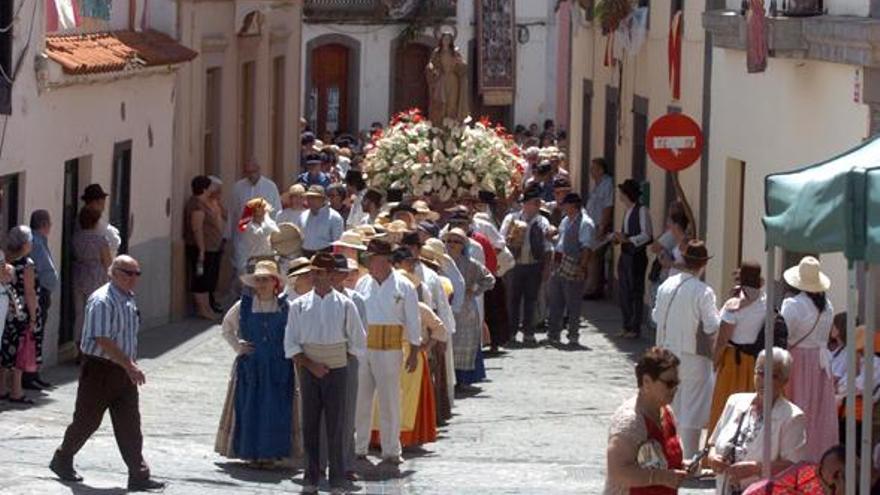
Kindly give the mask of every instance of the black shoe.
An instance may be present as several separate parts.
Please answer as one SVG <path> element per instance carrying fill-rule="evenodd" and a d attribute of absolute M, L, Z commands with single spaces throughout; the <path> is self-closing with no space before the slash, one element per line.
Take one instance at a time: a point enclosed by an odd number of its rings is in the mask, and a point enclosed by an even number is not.
<path fill-rule="evenodd" d="M 62 461 L 57 452 L 53 457 L 48 467 L 63 481 L 70 482 L 80 482 L 84 479 L 75 471 L 72 461 Z"/>
<path fill-rule="evenodd" d="M 54 388 L 54 385 L 42 379 L 43 378 L 38 376 L 38 377 L 33 380 L 34 382 L 35 383 L 44 389 L 49 389 Z"/>
<path fill-rule="evenodd" d="M 128 485 L 128 491 L 148 491 L 164 489 L 166 487 L 166 483 L 157 481 L 151 478 L 129 478 Z"/>
<path fill-rule="evenodd" d="M 32 379 L 28 380 L 23 380 L 22 384 L 22 388 L 26 390 L 39 391 L 43 391 L 44 387 L 40 385 L 36 379 Z"/>
<path fill-rule="evenodd" d="M 525 335 L 523 338 L 522 345 L 525 347 L 534 347 L 538 346 L 536 338 L 532 335 Z"/>

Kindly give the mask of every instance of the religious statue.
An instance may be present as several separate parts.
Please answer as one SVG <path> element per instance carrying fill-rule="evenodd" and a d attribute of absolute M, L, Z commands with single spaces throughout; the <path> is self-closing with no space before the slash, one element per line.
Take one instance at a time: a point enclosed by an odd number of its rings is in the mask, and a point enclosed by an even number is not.
<path fill-rule="evenodd" d="M 454 29 L 449 27 L 441 28 L 437 47 L 433 51 L 426 69 L 430 98 L 428 113 L 431 121 L 434 125 L 439 126 L 444 124 L 445 119 L 450 119 L 459 123 L 469 115 L 467 85 L 467 66 L 461 54 L 454 45 L 455 35 Z"/>

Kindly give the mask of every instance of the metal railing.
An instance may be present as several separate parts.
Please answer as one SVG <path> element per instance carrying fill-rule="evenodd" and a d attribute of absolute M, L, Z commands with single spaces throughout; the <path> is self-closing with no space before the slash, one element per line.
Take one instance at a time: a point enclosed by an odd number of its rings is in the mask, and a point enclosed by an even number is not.
<path fill-rule="evenodd" d="M 304 18 L 308 22 L 357 21 L 391 22 L 425 18 L 433 19 L 455 17 L 457 0 L 306 0 L 304 6 Z"/>

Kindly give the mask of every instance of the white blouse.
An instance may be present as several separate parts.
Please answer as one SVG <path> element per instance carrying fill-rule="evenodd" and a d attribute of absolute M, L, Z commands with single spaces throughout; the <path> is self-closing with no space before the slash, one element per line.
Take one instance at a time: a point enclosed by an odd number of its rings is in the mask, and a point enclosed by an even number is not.
<path fill-rule="evenodd" d="M 807 294 L 801 293 L 795 296 L 784 299 L 781 306 L 780 313 L 784 319 L 788 330 L 788 343 L 790 347 L 801 340 L 797 347 L 802 349 L 815 348 L 826 349 L 833 322 L 833 308 L 829 299 L 823 312 L 820 316 L 816 307 Z"/>
<path fill-rule="evenodd" d="M 747 306 L 736 310 L 728 309 L 727 305 L 722 309 L 721 316 L 722 321 L 734 326 L 734 330 L 729 340 L 733 343 L 743 345 L 754 344 L 761 330 L 764 326 L 766 317 L 766 297 L 765 292 L 761 291 L 760 297 Z"/>

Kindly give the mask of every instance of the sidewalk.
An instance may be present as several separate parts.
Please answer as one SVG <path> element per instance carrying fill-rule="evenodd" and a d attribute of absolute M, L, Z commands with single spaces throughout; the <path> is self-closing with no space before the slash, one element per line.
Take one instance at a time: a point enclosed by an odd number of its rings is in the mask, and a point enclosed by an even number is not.
<path fill-rule="evenodd" d="M 591 350 L 569 352 L 546 348 L 513 350 L 499 358 L 487 360 L 488 381 L 477 396 L 457 401 L 453 420 L 441 433 L 441 440 L 416 453 L 407 453 L 400 477 L 356 483 L 362 494 L 599 494 L 603 486 L 607 424 L 612 411 L 635 391 L 631 359 L 647 345 L 647 341 L 622 341 L 608 338 L 619 330 L 618 310 L 608 303 L 589 303 L 584 310 L 588 320 L 580 342 Z M 213 443 L 233 354 L 220 335 L 219 327 L 190 320 L 144 332 L 140 352 L 148 383 L 140 391 L 146 458 L 157 478 L 169 482 L 166 494 L 275 493 L 299 493 L 303 475 L 294 471 L 250 471 L 213 453 Z M 60 386 L 30 409 L 13 409 L 3 403 L 0 410 L 0 494 L 122 494 L 128 476 L 115 444 L 108 418 L 75 460 L 86 483 L 66 485 L 58 482 L 46 467 L 71 418 L 76 390 L 76 370 L 72 365 L 49 369 L 45 376 Z M 709 493 L 703 490 L 679 493 Z"/>

